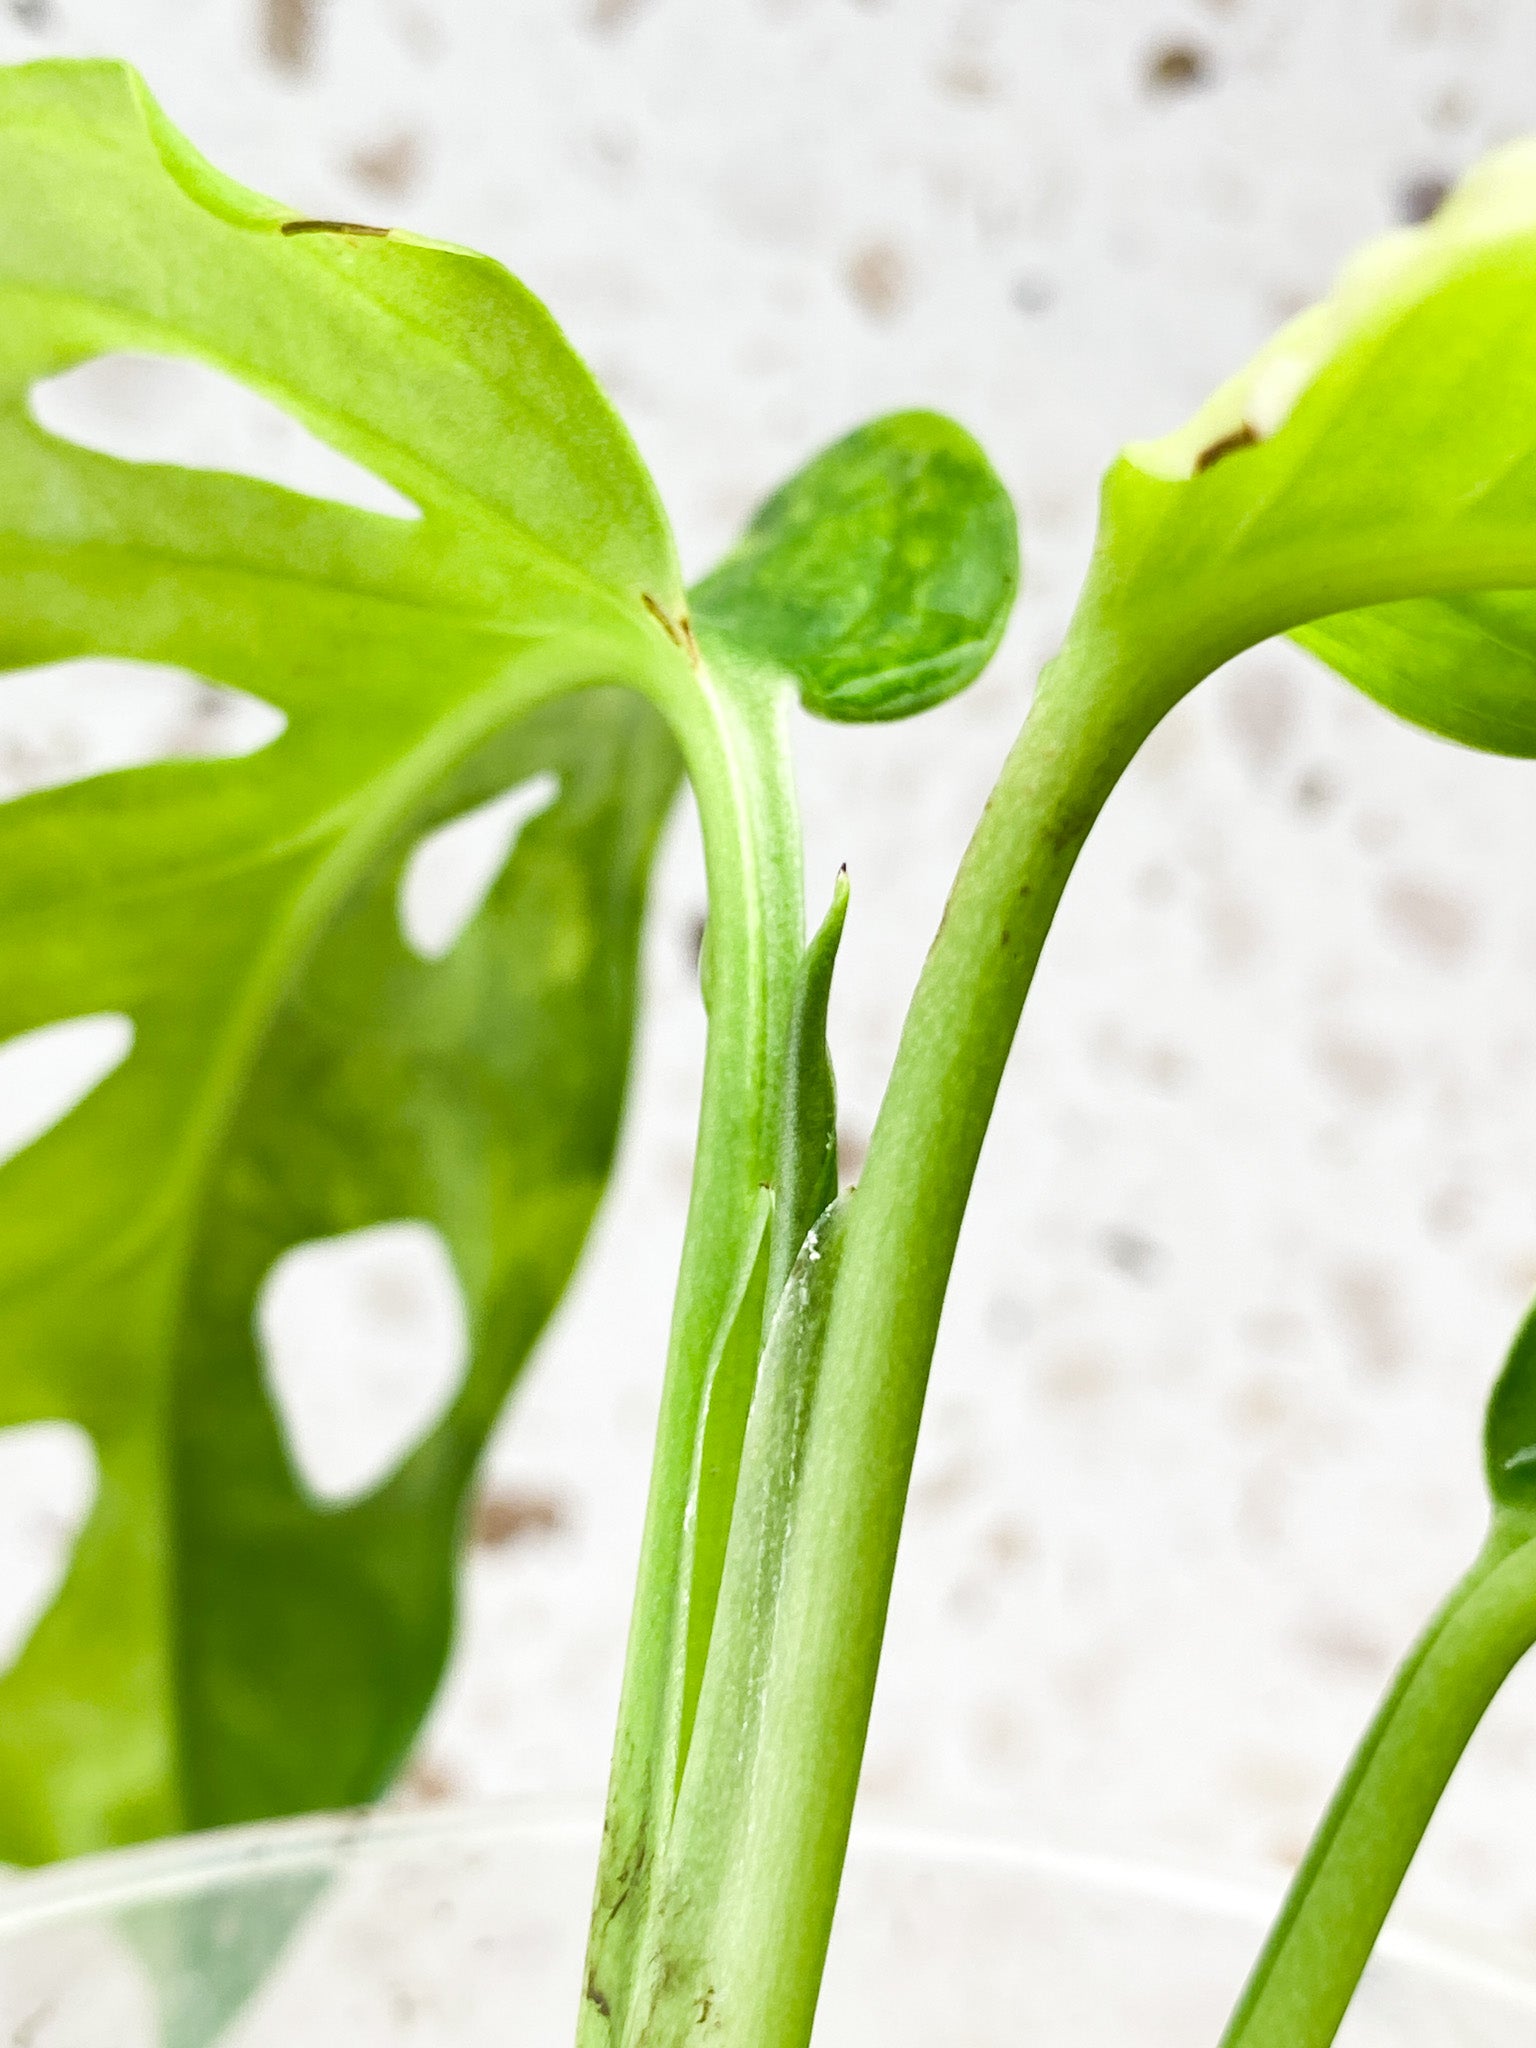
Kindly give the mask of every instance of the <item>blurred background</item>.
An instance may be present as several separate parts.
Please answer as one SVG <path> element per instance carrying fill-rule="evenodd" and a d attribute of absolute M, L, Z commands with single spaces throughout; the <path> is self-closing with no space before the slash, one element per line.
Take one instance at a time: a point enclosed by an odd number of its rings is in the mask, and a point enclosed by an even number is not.
<path fill-rule="evenodd" d="M 1093 838 L 1051 941 L 988 1147 L 937 1360 L 865 1775 L 871 1805 L 1221 1866 L 1292 1861 L 1395 1659 L 1481 1537 L 1480 1403 L 1536 1274 L 1536 765 L 1483 759 L 1402 729 L 1292 649 L 1266 646 L 1209 683 L 1154 737 Z M 1122 440 L 1173 426 L 1367 237 L 1427 214 L 1462 167 L 1536 122 L 1536 10 L 1513 0 L 399 0 L 0 0 L 0 60 L 100 52 L 135 60 L 172 117 L 221 168 L 313 215 L 399 223 L 491 250 L 543 295 L 621 407 L 661 484 L 690 574 L 706 568 L 765 490 L 816 447 L 874 411 L 918 403 L 951 411 L 982 438 L 1022 509 L 1027 588 L 1003 655 L 970 695 L 906 728 L 798 728 L 814 903 L 846 859 L 854 902 L 834 1009 L 846 1171 L 856 1174 L 909 991 L 951 872 L 1040 666 L 1059 640 L 1091 541 L 1097 476 Z M 425 1801 L 603 1781 L 691 1148 L 703 1030 L 694 965 L 704 897 L 692 817 L 679 812 L 660 868 L 647 949 L 648 1013 L 620 1169 L 577 1286 L 498 1435 L 475 1520 L 457 1659 L 401 1796 Z M 432 1246 L 407 1231 L 295 1271 L 267 1331 L 300 1463 L 346 1477 L 393 1413 L 406 1444 L 434 1413 L 457 1306 Z M 1420 1910 L 1536 1938 L 1536 1667 L 1517 1678 L 1473 1746 L 1410 1884 Z M 97 677 L 66 690 L 0 682 L 0 795 L 163 754 L 239 750 L 245 713 L 185 679 Z M 88 1495 L 64 1445 L 0 1443 L 0 1662 L 14 1653 L 59 1574 Z M 188 416 L 155 378 L 123 377 L 79 398 L 132 453 L 272 438 L 271 423 Z M 36 1125 L 47 1076 L 0 1063 L 0 1151 Z"/>

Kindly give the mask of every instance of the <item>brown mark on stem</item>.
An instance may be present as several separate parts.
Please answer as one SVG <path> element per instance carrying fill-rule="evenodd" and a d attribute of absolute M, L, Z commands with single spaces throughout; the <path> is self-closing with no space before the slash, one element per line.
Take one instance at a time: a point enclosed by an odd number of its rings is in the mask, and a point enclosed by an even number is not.
<path fill-rule="evenodd" d="M 606 2019 L 611 2017 L 611 2007 L 608 1998 L 598 1987 L 593 1976 L 589 1974 L 585 1987 L 584 1996 L 599 2012 Z"/>
<path fill-rule="evenodd" d="M 661 627 L 673 644 L 685 652 L 693 666 L 699 666 L 700 654 L 688 614 L 684 612 L 675 620 L 649 592 L 641 592 L 641 600 L 645 608 Z"/>

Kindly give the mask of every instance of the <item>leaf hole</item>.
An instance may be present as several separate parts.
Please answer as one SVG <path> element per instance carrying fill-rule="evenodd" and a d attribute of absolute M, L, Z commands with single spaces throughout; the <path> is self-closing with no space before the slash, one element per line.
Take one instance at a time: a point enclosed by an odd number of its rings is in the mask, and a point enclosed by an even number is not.
<path fill-rule="evenodd" d="M 49 1023 L 18 1035 L 0 1045 L 0 1167 L 42 1137 L 72 1111 L 126 1059 L 134 1041 L 134 1027 L 129 1017 L 111 1011 Z"/>
<path fill-rule="evenodd" d="M 13 1666 L 61 1589 L 77 1541 L 94 1505 L 100 1479 L 95 1447 L 87 1433 L 74 1422 L 47 1420 L 0 1428 L 0 1552 L 7 1564 L 0 1576 L 0 1673 Z"/>
<path fill-rule="evenodd" d="M 113 351 L 34 384 L 30 396 L 34 418 L 51 435 L 128 462 L 171 464 L 243 475 L 312 497 L 338 502 L 360 510 L 408 520 L 420 518 L 419 508 L 377 475 L 330 446 L 271 401 L 219 370 L 182 358 Z"/>
<path fill-rule="evenodd" d="M 398 893 L 398 919 L 403 940 L 422 960 L 435 961 L 445 956 L 478 914 L 511 856 L 524 828 L 556 802 L 561 788 L 557 777 L 545 771 L 427 833 L 412 850 L 403 868 Z"/>
<path fill-rule="evenodd" d="M 0 673 L 0 801 L 115 771 L 172 759 L 243 758 L 268 746 L 287 728 L 287 718 L 276 706 L 248 692 L 212 682 L 179 667 L 118 657 L 85 656 Z"/>
<path fill-rule="evenodd" d="M 422 1221 L 388 1222 L 291 1247 L 274 1263 L 257 1298 L 256 1321 L 269 1397 L 279 1419 L 294 1469 L 313 1499 L 328 1506 L 343 1506 L 376 1490 L 441 1419 L 462 1386 L 470 1355 L 467 1313 L 457 1276 L 440 1232 Z"/>

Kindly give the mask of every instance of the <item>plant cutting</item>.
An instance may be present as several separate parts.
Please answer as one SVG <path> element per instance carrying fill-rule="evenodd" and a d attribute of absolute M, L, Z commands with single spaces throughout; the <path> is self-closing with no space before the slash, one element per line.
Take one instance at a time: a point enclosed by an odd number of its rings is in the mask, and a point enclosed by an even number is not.
<path fill-rule="evenodd" d="M 376 1798 L 399 1769 L 447 1655 L 457 1530 L 478 1450 L 575 1265 L 615 1144 L 633 1019 L 635 955 L 650 857 L 681 773 L 697 799 L 710 893 L 701 982 L 710 1020 L 697 1149 L 580 2010 L 584 2048 L 802 2048 L 809 2036 L 841 1872 L 929 1364 L 971 1181 L 1020 1012 L 1071 868 L 1110 790 L 1163 716 L 1244 647 L 1287 632 L 1394 714 L 1464 745 L 1536 755 L 1536 147 L 1518 144 L 1476 170 L 1429 223 L 1373 247 L 1177 433 L 1129 446 L 1108 474 L 1089 579 L 967 850 L 917 988 L 857 1189 L 839 1188 L 827 1003 L 851 890 L 841 875 L 809 940 L 788 736 L 792 706 L 855 724 L 919 714 L 973 681 L 998 645 L 1019 580 L 1014 513 L 965 430 L 925 411 L 876 420 L 826 450 L 771 497 L 721 564 L 685 589 L 657 495 L 621 425 L 542 307 L 496 263 L 405 232 L 301 216 L 222 177 L 176 133 L 126 66 L 44 63 L 0 75 L 0 660 L 15 669 L 94 654 L 173 664 L 276 705 L 286 728 L 247 760 L 164 763 L 24 798 L 0 810 L 1 1034 L 107 1013 L 132 1023 L 132 1052 L 88 1099 L 0 1171 L 0 1421 L 74 1420 L 97 1447 L 101 1491 L 60 1596 L 0 1685 L 0 1848 L 30 1861 L 179 1830 Z M 1436 1800 L 1501 1679 L 1536 1636 L 1536 1339 L 1526 1327 L 1488 1409 L 1489 1543 L 1405 1664 L 1328 1812 L 1228 2029 L 1228 2048 L 1321 2048 L 1333 2038 Z M 403 1216 L 440 1230 L 467 1301 L 473 1358 L 450 1411 L 380 1486 L 342 1508 L 314 1499 L 292 1463 L 263 1372 L 254 1309 L 264 1278 L 290 1247 Z M 104 353 L 188 357 L 238 379 L 400 494 L 403 515 L 361 511 L 244 478 L 105 457 L 39 425 L 35 387 Z M 556 784 L 469 926 L 440 959 L 413 952 L 400 921 L 402 874 L 425 833 L 540 776 Z"/>

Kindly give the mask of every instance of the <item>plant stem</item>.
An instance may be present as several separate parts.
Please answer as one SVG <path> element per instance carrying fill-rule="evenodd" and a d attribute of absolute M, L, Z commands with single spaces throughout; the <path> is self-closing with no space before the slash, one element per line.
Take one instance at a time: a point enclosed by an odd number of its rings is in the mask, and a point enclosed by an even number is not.
<path fill-rule="evenodd" d="M 1349 1767 L 1290 1887 L 1282 1909 L 1223 2036 L 1222 2048 L 1329 2048 L 1424 1831 L 1471 1736 L 1510 1671 L 1536 1639 L 1536 1526 L 1524 1515 L 1499 1513 L 1481 1554 L 1404 1662 Z"/>
<path fill-rule="evenodd" d="M 578 2038 L 588 2048 L 621 2036 L 635 1940 L 644 1921 L 651 1871 L 670 1820 L 696 1677 L 689 1668 L 707 1645 L 710 1615 L 698 1611 L 695 1592 L 712 1599 L 729 1524 L 735 1472 L 729 1453 L 718 1471 L 700 1461 L 706 1398 L 744 1423 L 757 1346 L 732 1346 L 727 1328 L 761 1233 L 762 1186 L 773 1176 L 783 1048 L 804 935 L 798 821 L 787 744 L 788 688 L 783 678 L 743 672 L 725 649 L 715 649 L 688 690 L 655 693 L 679 740 L 699 807 L 711 906 L 706 997 L 710 1018 L 693 1184 L 670 1338 L 601 1850 Z M 743 1387 L 707 1386 L 712 1358 L 747 1382 Z"/>
<path fill-rule="evenodd" d="M 973 837 L 915 994 L 859 1188 L 849 1205 L 838 1280 L 766 1624 L 771 1639 L 738 1661 L 750 1675 L 751 1698 L 714 1694 L 715 1648 L 676 1812 L 667 1887 L 655 1900 L 643 1998 L 631 2008 L 628 2048 L 669 2048 L 706 2023 L 712 2040 L 746 2048 L 802 2048 L 809 2036 L 853 1805 L 919 1418 L 947 1280 L 978 1154 L 1025 996 L 1061 893 L 1089 829 L 1118 777 L 1156 721 L 1215 661 L 1138 662 L 1088 604 L 1062 653 L 1041 678 L 1033 706 Z M 764 1605 L 750 1560 L 743 1559 L 738 1612 L 723 1591 L 715 1631 L 724 1641 L 763 1626 Z"/>

